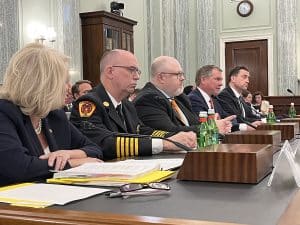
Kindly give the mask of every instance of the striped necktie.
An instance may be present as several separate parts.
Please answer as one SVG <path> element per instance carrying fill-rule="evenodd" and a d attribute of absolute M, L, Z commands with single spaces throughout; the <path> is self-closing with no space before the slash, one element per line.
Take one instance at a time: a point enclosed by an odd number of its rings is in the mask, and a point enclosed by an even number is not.
<path fill-rule="evenodd" d="M 242 103 L 243 101 L 242 97 L 240 96 L 238 99 L 238 101 L 240 108 L 242 112 L 243 117 L 245 117 L 245 110 Z"/>
<path fill-rule="evenodd" d="M 175 112 L 176 113 L 178 118 L 185 126 L 189 126 L 188 120 L 187 119 L 180 108 L 179 108 L 178 104 L 177 104 L 175 99 L 171 99 L 171 104 L 172 108 Z"/>

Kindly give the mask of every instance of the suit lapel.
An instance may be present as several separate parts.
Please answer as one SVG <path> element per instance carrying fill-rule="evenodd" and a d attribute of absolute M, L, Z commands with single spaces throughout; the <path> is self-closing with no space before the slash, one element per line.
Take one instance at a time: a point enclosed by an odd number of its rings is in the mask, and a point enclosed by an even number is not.
<path fill-rule="evenodd" d="M 171 117 L 172 121 L 178 125 L 181 124 L 183 124 L 180 119 L 179 115 L 174 111 L 171 105 L 171 103 L 170 99 L 169 99 L 159 90 L 151 83 L 149 82 L 146 86 L 151 89 L 157 92 L 157 94 L 159 97 L 158 101 L 159 100 L 162 99 L 160 100 L 167 102 L 165 103 L 169 106 L 169 110 L 171 113 Z M 176 103 L 178 102 L 177 100 Z"/>
<path fill-rule="evenodd" d="M 44 129 L 43 130 L 47 140 L 49 147 L 50 151 L 57 150 L 58 150 L 58 146 L 56 141 L 55 140 L 54 134 L 52 129 L 50 128 L 49 123 L 47 117 L 43 122 Z"/>
<path fill-rule="evenodd" d="M 207 103 L 204 98 L 200 91 L 199 91 L 197 87 L 195 90 L 195 92 L 201 99 L 201 100 L 205 106 L 206 111 L 208 111 L 209 107 L 207 104 Z"/>
<path fill-rule="evenodd" d="M 238 99 L 231 88 L 229 86 L 228 88 L 228 93 L 229 91 L 231 98 L 232 96 L 233 102 L 234 100 L 236 110 L 240 113 L 238 114 L 242 114 L 242 109 L 240 107 Z"/>
<path fill-rule="evenodd" d="M 102 84 L 100 84 L 97 89 L 97 91 L 98 95 L 102 97 L 102 101 L 104 102 L 100 103 L 104 106 L 106 110 L 108 115 L 115 124 L 115 125 L 121 129 L 121 130 L 118 129 L 119 132 L 127 132 L 126 128 L 124 124 L 121 120 L 112 102 L 104 88 Z"/>
<path fill-rule="evenodd" d="M 45 154 L 43 152 L 42 146 L 35 132 L 30 119 L 29 116 L 24 116 L 24 124 L 29 135 L 28 140 L 32 140 L 32 147 L 37 157 L 38 156 Z"/>

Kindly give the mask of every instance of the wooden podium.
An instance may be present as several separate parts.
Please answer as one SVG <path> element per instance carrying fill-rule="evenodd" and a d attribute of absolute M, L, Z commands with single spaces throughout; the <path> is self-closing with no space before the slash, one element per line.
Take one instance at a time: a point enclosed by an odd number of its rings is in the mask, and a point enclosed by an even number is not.
<path fill-rule="evenodd" d="M 200 150 L 187 152 L 183 164 L 180 169 L 178 174 L 177 179 L 181 180 L 202 181 L 224 182 L 247 183 L 257 183 L 272 171 L 273 163 L 273 154 L 272 145 L 256 144 L 221 144 L 207 147 Z"/>
<path fill-rule="evenodd" d="M 290 140 L 294 138 L 295 136 L 299 131 L 299 126 L 298 122 L 286 122 L 282 123 L 266 124 L 263 124 L 257 127 L 258 130 L 280 130 L 281 132 L 281 139 L 282 141 L 286 140 Z"/>

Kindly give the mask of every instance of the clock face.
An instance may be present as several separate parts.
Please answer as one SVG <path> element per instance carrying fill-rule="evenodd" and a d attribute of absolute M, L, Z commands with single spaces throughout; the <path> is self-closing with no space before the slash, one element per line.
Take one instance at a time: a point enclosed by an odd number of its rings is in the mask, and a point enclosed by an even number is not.
<path fill-rule="evenodd" d="M 252 13 L 253 9 L 253 5 L 250 1 L 244 0 L 246 1 L 241 1 L 238 5 L 237 7 L 237 11 L 239 15 L 244 17 L 248 16 Z"/>

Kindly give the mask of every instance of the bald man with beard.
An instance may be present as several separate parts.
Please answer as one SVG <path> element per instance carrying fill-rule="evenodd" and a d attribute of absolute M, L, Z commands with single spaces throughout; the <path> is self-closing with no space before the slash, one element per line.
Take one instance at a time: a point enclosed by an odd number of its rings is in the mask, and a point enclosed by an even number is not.
<path fill-rule="evenodd" d="M 187 96 L 183 94 L 185 75 L 179 62 L 175 58 L 167 56 L 160 56 L 154 60 L 151 66 L 151 80 L 142 89 L 134 101 L 135 106 L 139 117 L 143 123 L 155 129 L 162 129 L 170 132 L 189 131 L 198 132 L 197 127 L 199 124 L 198 116 L 192 111 L 190 102 Z M 231 117 L 216 121 L 220 133 L 224 134 L 231 131 L 231 120 L 236 116 L 229 116 Z"/>

